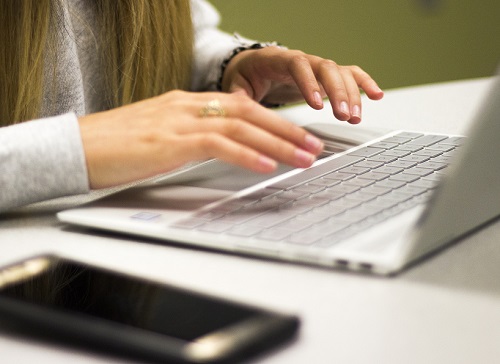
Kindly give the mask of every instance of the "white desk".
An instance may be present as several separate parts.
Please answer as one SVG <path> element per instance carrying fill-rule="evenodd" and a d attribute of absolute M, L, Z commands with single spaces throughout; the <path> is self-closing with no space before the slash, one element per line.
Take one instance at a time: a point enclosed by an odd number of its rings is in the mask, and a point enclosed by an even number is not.
<path fill-rule="evenodd" d="M 67 207 L 71 202 L 58 201 L 18 212 L 0 216 L 0 265 L 29 255 L 53 251 L 185 286 L 237 299 L 299 314 L 303 322 L 298 340 L 284 350 L 273 353 L 261 359 L 260 363 L 286 364 L 323 363 L 497 363 L 500 356 L 500 223 L 496 222 L 393 278 L 382 278 L 163 245 L 132 238 L 127 238 L 67 227 L 57 222 L 53 214 L 58 208 Z M 443 132 L 464 133 L 466 126 L 490 82 L 489 78 L 388 91 L 383 102 L 364 102 L 364 123 L 391 129 L 407 128 Z M 0 328 L 0 362 L 5 363 L 122 363 L 126 361 L 26 339 Z M 302 105 L 281 111 L 285 115 L 295 120 L 330 120 L 330 108 L 317 112 Z"/>

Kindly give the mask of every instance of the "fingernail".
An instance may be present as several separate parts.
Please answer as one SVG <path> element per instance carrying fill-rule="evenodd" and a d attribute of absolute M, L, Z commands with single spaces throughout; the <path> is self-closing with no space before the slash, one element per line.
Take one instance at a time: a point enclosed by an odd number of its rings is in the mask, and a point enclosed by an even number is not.
<path fill-rule="evenodd" d="M 353 117 L 361 118 L 361 109 L 359 105 L 354 105 L 352 109 L 352 111 L 351 113 Z"/>
<path fill-rule="evenodd" d="M 298 166 L 303 167 L 308 167 L 312 164 L 313 164 L 316 159 L 315 156 L 305 151 L 300 149 L 296 149 L 295 152 L 295 158 L 298 163 Z"/>
<path fill-rule="evenodd" d="M 342 101 L 340 104 L 340 111 L 347 116 L 350 116 L 349 107 L 346 101 Z"/>
<path fill-rule="evenodd" d="M 305 143 L 307 147 L 307 149 L 315 152 L 322 149 L 323 147 L 323 143 L 321 140 L 314 136 L 310 134 L 306 134 L 305 139 Z"/>
<path fill-rule="evenodd" d="M 276 169 L 277 165 L 277 163 L 276 161 L 265 156 L 261 156 L 263 155 L 259 156 L 258 161 L 259 165 L 266 171 L 272 170 Z"/>
<path fill-rule="evenodd" d="M 313 94 L 313 97 L 316 105 L 322 107 L 324 105 L 323 100 L 320 93 L 317 91 L 316 90 Z"/>

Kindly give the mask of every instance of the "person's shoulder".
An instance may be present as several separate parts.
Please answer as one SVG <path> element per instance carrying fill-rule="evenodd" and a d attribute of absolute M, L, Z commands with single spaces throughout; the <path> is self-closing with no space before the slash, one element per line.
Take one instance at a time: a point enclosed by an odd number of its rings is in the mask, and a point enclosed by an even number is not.
<path fill-rule="evenodd" d="M 191 10 L 193 22 L 196 27 L 205 27 L 218 26 L 220 22 L 220 15 L 216 8 L 211 4 L 205 0 L 191 0 Z"/>

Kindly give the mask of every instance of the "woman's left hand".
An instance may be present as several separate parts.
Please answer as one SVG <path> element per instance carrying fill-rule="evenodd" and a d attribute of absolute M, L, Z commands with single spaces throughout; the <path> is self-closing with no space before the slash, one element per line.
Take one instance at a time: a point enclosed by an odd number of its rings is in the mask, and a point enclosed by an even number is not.
<path fill-rule="evenodd" d="M 354 125 L 361 121 L 361 102 L 360 89 L 362 89 L 371 100 L 380 100 L 383 96 L 383 92 L 372 78 L 358 66 L 340 66 L 333 61 L 294 50 L 289 50 L 279 47 L 271 46 L 260 49 L 243 51 L 232 59 L 225 70 L 222 82 L 222 90 L 228 92 L 238 92 L 245 93 L 256 101 L 272 104 L 280 104 L 305 100 L 313 109 L 321 109 L 323 105 L 323 98 L 328 97 L 332 106 L 335 117 L 340 120 L 346 120 Z"/>

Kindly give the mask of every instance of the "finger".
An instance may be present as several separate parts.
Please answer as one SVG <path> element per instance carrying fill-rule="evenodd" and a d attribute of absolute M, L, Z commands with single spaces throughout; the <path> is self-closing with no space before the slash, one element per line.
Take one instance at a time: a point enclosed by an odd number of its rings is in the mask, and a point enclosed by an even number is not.
<path fill-rule="evenodd" d="M 277 167 L 276 161 L 246 146 L 240 144 L 217 133 L 196 133 L 181 139 L 181 148 L 188 152 L 183 156 L 188 160 L 196 160 L 208 158 L 216 158 L 224 161 L 233 164 L 261 173 L 269 173 L 274 171 Z"/>
<path fill-rule="evenodd" d="M 379 100 L 383 98 L 384 93 L 370 75 L 364 71 L 364 70 L 357 66 L 349 66 L 350 70 L 351 70 L 354 77 L 358 86 L 363 90 L 370 99 L 375 100 Z"/>
<path fill-rule="evenodd" d="M 343 78 L 349 100 L 349 107 L 351 116 L 348 122 L 352 124 L 358 124 L 361 120 L 361 98 L 359 88 L 357 83 L 350 69 L 342 66 L 340 71 L 343 76 Z"/>
<path fill-rule="evenodd" d="M 288 71 L 292 77 L 307 103 L 314 109 L 322 109 L 324 105 L 321 94 L 321 90 L 311 65 L 311 60 L 315 57 L 304 55 L 299 56 L 294 56 L 289 63 Z"/>
<path fill-rule="evenodd" d="M 316 76 L 323 87 L 330 101 L 335 117 L 340 120 L 348 120 L 351 118 L 351 114 L 349 106 L 349 98 L 344 81 L 344 80 L 340 71 L 340 67 L 333 61 L 329 60 L 321 60 L 317 66 Z"/>

